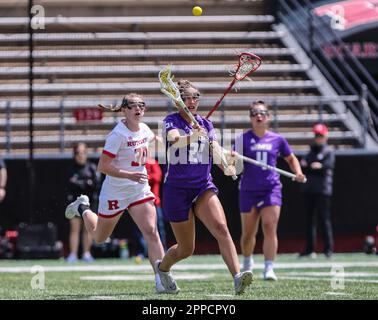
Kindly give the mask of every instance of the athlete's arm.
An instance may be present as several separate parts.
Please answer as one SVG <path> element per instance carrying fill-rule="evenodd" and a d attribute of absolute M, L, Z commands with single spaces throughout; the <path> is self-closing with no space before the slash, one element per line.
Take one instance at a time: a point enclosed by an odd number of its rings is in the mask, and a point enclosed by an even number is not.
<path fill-rule="evenodd" d="M 164 143 L 163 138 L 157 135 L 153 135 L 155 136 L 148 142 L 150 143 L 156 141 L 163 144 Z"/>
<path fill-rule="evenodd" d="M 299 182 L 304 182 L 306 179 L 305 175 L 303 173 L 299 162 L 296 156 L 292 153 L 290 155 L 284 158 L 287 163 L 288 163 L 290 168 L 295 174 L 296 175 L 295 180 Z"/>
<path fill-rule="evenodd" d="M 211 149 L 213 156 L 213 160 L 216 165 L 223 171 L 226 176 L 232 176 L 236 174 L 236 170 L 234 164 L 234 160 L 231 156 L 228 160 L 222 151 L 222 148 L 217 141 L 212 141 L 212 145 Z M 223 166 L 222 163 L 228 163 L 227 167 Z M 231 161 L 226 161 L 229 160 Z"/>
<path fill-rule="evenodd" d="M 145 182 L 142 180 L 146 180 L 148 179 L 148 175 L 143 173 L 137 172 L 130 172 L 120 169 L 116 168 L 112 163 L 113 159 L 112 157 L 108 155 L 103 153 L 100 157 L 97 170 L 102 173 L 113 177 L 120 178 L 130 179 L 130 180 L 142 183 Z"/>
<path fill-rule="evenodd" d="M 173 129 L 168 132 L 167 136 L 167 140 L 172 143 L 175 147 L 180 148 L 185 147 L 190 144 L 191 141 L 198 141 L 199 137 L 203 136 L 207 136 L 207 131 L 201 127 L 197 128 L 192 129 L 194 130 L 192 135 L 185 135 L 181 136 L 178 129 Z"/>

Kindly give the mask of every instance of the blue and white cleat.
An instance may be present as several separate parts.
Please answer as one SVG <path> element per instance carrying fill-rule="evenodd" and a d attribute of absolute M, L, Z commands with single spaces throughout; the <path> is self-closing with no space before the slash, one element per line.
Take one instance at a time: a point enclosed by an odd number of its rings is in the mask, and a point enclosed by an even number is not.
<path fill-rule="evenodd" d="M 278 280 L 276 275 L 273 269 L 274 268 L 271 268 L 264 271 L 264 280 L 271 281 L 276 281 Z"/>
<path fill-rule="evenodd" d="M 161 260 L 157 260 L 155 263 L 155 270 L 159 277 L 161 282 L 161 287 L 157 282 L 156 286 L 156 290 L 158 293 L 177 294 L 179 293 L 180 289 L 177 285 L 170 271 L 168 272 L 164 272 L 159 269 L 159 266 L 161 262 Z"/>
<path fill-rule="evenodd" d="M 93 257 L 90 252 L 85 252 L 82 257 L 82 261 L 87 262 L 89 263 L 94 262 L 95 259 Z"/>
<path fill-rule="evenodd" d="M 66 262 L 70 263 L 74 263 L 78 262 L 78 258 L 76 254 L 74 253 L 70 253 L 68 257 L 66 258 Z"/>
<path fill-rule="evenodd" d="M 67 219 L 71 219 L 75 217 L 75 216 L 80 217 L 81 217 L 80 213 L 78 212 L 78 208 L 81 204 L 89 206 L 90 205 L 88 196 L 84 195 L 80 195 L 75 201 L 69 204 L 66 208 L 65 212 L 65 216 Z"/>
<path fill-rule="evenodd" d="M 234 280 L 235 293 L 238 295 L 243 294 L 248 286 L 250 286 L 253 280 L 253 275 L 251 271 L 245 271 L 243 272 L 238 273 L 240 274 L 235 275 Z"/>

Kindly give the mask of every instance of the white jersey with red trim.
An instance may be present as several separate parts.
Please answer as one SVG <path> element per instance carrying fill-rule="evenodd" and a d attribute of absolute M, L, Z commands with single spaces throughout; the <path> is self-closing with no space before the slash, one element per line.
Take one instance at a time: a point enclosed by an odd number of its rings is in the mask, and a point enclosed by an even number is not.
<path fill-rule="evenodd" d="M 147 125 L 143 123 L 139 124 L 140 131 L 134 132 L 128 129 L 122 119 L 107 136 L 103 153 L 113 158 L 114 159 L 112 163 L 116 168 L 131 172 L 136 172 L 147 173 L 145 166 L 147 155 L 149 142 L 153 139 L 155 135 Z M 139 183 L 128 179 L 113 177 L 107 175 L 104 182 L 114 186 L 135 185 Z"/>

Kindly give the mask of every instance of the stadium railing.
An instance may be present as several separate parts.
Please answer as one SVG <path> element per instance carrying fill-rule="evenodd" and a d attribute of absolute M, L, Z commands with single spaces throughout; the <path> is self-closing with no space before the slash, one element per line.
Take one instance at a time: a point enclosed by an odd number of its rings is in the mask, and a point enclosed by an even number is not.
<path fill-rule="evenodd" d="M 235 31 L 231 32 L 223 31 L 198 31 L 196 32 L 105 32 L 89 32 L 65 33 L 33 34 L 33 40 L 37 46 L 43 46 L 75 44 L 79 41 L 84 44 L 92 44 L 96 45 L 100 42 L 106 44 L 126 44 L 130 43 L 137 44 L 146 44 L 144 43 L 155 44 L 166 43 L 173 40 L 176 43 L 186 43 L 189 41 L 196 41 L 194 43 L 209 42 L 215 43 L 226 39 L 230 43 L 243 41 L 249 43 L 262 40 L 267 42 L 279 39 L 280 35 L 275 31 Z M 17 34 L 9 33 L 7 34 L 0 34 L 0 43 L 4 45 L 19 45 L 26 44 L 29 39 L 29 33 Z"/>
<path fill-rule="evenodd" d="M 347 113 L 335 114 L 325 112 L 329 103 L 336 101 L 347 101 L 351 103 L 361 103 L 359 96 L 330 97 L 318 96 L 308 96 L 296 97 L 295 104 L 291 96 L 275 96 L 265 99 L 272 107 L 272 126 L 274 130 L 279 129 L 291 142 L 307 144 L 312 140 L 312 134 L 308 132 L 308 127 L 318 122 L 324 122 L 331 126 L 341 128 L 330 133 L 330 143 L 343 148 L 347 144 L 357 147 L 367 132 L 357 132 L 343 131 L 343 124 L 347 117 Z M 95 107 L 99 101 L 90 99 L 68 100 L 36 101 L 35 108 L 40 116 L 34 119 L 35 139 L 36 148 L 54 148 L 64 153 L 66 148 L 70 148 L 74 142 L 82 140 L 94 147 L 101 145 L 106 134 L 114 125 L 118 118 L 117 113 L 111 113 L 101 121 L 83 122 L 77 122 L 72 113 L 78 106 Z M 29 120 L 25 115 L 29 105 L 27 100 L 0 102 L 0 107 L 4 107 L 6 111 L 5 117 L 0 120 L 0 130 L 4 130 L 5 134 L 0 140 L 1 147 L 7 151 L 26 148 L 29 141 L 28 135 L 14 136 L 14 132 L 27 130 Z M 250 102 L 250 96 L 226 98 L 221 108 L 220 113 L 212 117 L 213 122 L 221 131 L 225 129 L 225 115 L 227 115 L 227 127 L 236 129 L 248 126 L 248 116 L 245 111 Z M 155 116 L 146 116 L 145 121 L 153 130 L 157 129 L 167 111 L 173 108 L 166 99 L 160 97 L 152 100 L 145 99 L 150 111 Z M 216 100 L 215 98 L 204 98 L 202 102 L 204 106 L 203 111 L 209 110 Z M 81 131 L 89 129 L 95 130 L 89 135 L 83 135 Z M 117 104 L 114 100 L 109 99 L 101 102 L 109 104 Z M 229 138 L 221 136 L 221 140 L 226 143 Z M 255 96 L 256 100 L 267 98 L 262 96 Z M 303 114 L 303 108 L 308 109 L 308 114 Z M 20 114 L 16 117 L 11 117 L 11 114 Z M 290 113 L 282 114 L 287 109 Z"/>
<path fill-rule="evenodd" d="M 211 16 L 207 15 L 201 17 L 201 23 L 198 23 L 198 18 L 193 16 L 156 16 L 134 17 L 130 16 L 106 17 L 46 17 L 44 21 L 45 27 L 49 29 L 49 32 L 66 32 L 68 27 L 70 29 L 89 27 L 94 31 L 98 32 L 103 31 L 109 31 L 109 28 L 122 28 L 122 31 L 128 30 L 138 32 L 159 31 L 171 31 L 175 25 L 180 26 L 180 31 L 185 31 L 185 25 L 188 31 L 196 31 L 213 29 L 213 31 L 222 30 L 227 23 L 227 31 L 238 30 L 242 26 L 254 24 L 259 25 L 269 25 L 274 22 L 274 17 L 270 15 L 223 15 Z M 5 17 L 0 20 L 0 28 L 6 32 L 26 32 L 29 21 L 28 17 Z"/>
<path fill-rule="evenodd" d="M 319 68 L 338 94 L 343 95 L 356 95 L 365 96 L 369 109 L 364 109 L 361 113 L 361 108 L 356 108 L 354 104 L 347 103 L 348 106 L 360 121 L 365 121 L 366 112 L 369 112 L 368 116 L 369 120 L 367 129 L 373 138 L 378 142 L 378 137 L 376 131 L 378 128 L 378 85 L 366 69 L 361 63 L 350 51 L 348 47 L 331 27 L 329 23 L 315 14 L 313 4 L 307 0 L 279 0 L 278 18 L 284 23 L 296 38 L 311 59 L 314 64 Z M 323 50 L 327 46 L 334 54 L 333 58 L 328 57 Z M 343 49 L 343 55 L 339 54 L 336 46 Z"/>
<path fill-rule="evenodd" d="M 52 61 L 69 61 L 73 60 L 98 61 L 108 61 L 111 59 L 134 61 L 149 59 L 156 59 L 160 58 L 169 59 L 173 58 L 180 59 L 193 59 L 200 58 L 205 60 L 222 59 L 227 59 L 234 58 L 237 51 L 233 48 L 220 48 L 198 49 L 194 48 L 184 49 L 97 49 L 95 50 L 82 49 L 68 50 L 61 49 L 55 50 L 35 50 L 33 53 L 33 58 L 36 62 L 49 60 Z M 244 47 L 239 49 L 241 52 L 246 51 L 250 51 L 267 58 L 280 58 L 292 55 L 292 50 L 287 48 L 264 48 Z M 27 61 L 30 53 L 26 50 L 9 50 L 0 52 L 0 61 L 6 61 L 10 62 L 17 61 Z"/>
<path fill-rule="evenodd" d="M 113 78 L 117 76 L 123 77 L 128 76 L 146 76 L 155 77 L 163 66 L 149 65 L 134 66 L 116 65 L 95 65 L 91 66 L 37 66 L 33 68 L 34 78 L 53 76 L 56 78 L 69 78 L 73 77 L 77 78 L 88 77 L 88 75 L 94 77 Z M 210 65 L 205 65 L 191 64 L 189 65 L 174 65 L 171 69 L 176 76 L 188 75 L 196 77 L 211 74 L 214 76 L 219 76 L 224 77 L 231 69 L 230 65 L 226 64 Z M 259 77 L 277 73 L 277 72 L 290 74 L 297 73 L 303 73 L 307 70 L 308 66 L 304 64 L 264 64 L 256 75 L 254 75 L 254 79 Z M 6 79 L 10 76 L 14 79 L 23 79 L 28 75 L 29 67 L 12 67 L 0 67 L 0 78 Z"/>

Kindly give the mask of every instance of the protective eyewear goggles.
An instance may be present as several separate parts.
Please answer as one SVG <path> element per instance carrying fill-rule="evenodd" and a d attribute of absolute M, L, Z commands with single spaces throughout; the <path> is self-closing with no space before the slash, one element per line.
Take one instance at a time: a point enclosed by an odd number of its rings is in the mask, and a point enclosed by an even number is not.
<path fill-rule="evenodd" d="M 266 117 L 269 116 L 269 111 L 267 110 L 256 110 L 252 109 L 251 111 L 250 109 L 250 116 L 253 117 L 257 117 L 255 116 L 259 115 Z"/>
<path fill-rule="evenodd" d="M 122 107 L 128 107 L 126 108 L 130 109 L 134 108 L 139 107 L 140 110 L 145 110 L 146 108 L 146 103 L 143 101 L 129 101 L 126 99 L 125 98 L 122 102 L 121 108 Z"/>
<path fill-rule="evenodd" d="M 196 101 L 198 101 L 200 98 L 200 93 L 195 93 L 191 95 L 189 95 L 185 94 L 181 95 L 182 100 L 184 101 L 188 99 L 192 99 Z"/>

